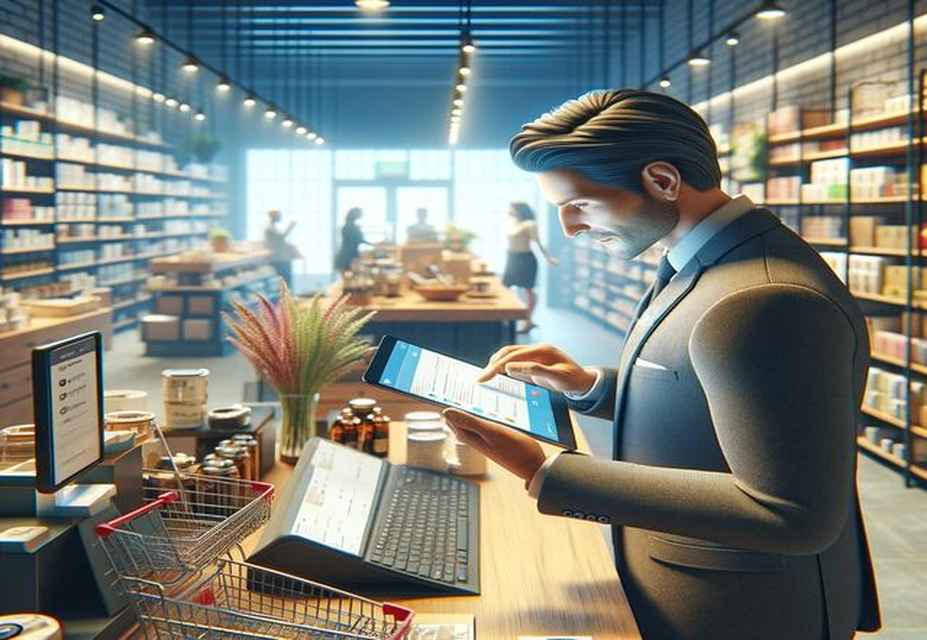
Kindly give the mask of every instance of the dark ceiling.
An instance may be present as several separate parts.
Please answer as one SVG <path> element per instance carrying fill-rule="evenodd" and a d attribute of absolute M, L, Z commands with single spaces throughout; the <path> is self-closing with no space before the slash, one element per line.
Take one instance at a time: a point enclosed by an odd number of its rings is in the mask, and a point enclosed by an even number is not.
<path fill-rule="evenodd" d="M 156 30 L 216 68 L 226 70 L 235 81 L 272 98 L 310 83 L 313 88 L 334 87 L 341 93 L 340 104 L 369 99 L 369 91 L 379 88 L 383 110 L 393 112 L 407 107 L 402 96 L 407 94 L 414 104 L 410 119 L 423 111 L 446 114 L 463 32 L 468 24 L 467 0 L 393 0 L 389 9 L 373 15 L 359 11 L 352 0 L 295 1 L 291 0 L 143 0 L 146 16 Z M 609 73 L 606 51 L 614 51 L 641 31 L 642 22 L 656 23 L 662 0 L 553 0 L 548 2 L 472 0 L 469 13 L 470 32 L 478 47 L 471 95 L 483 103 L 476 109 L 489 115 L 501 109 L 515 109 L 512 122 L 549 107 L 551 98 L 564 99 L 578 86 L 600 86 Z M 351 117 L 346 110 L 338 128 L 364 125 L 343 121 Z M 520 107 L 513 98 L 513 91 L 526 100 Z"/>

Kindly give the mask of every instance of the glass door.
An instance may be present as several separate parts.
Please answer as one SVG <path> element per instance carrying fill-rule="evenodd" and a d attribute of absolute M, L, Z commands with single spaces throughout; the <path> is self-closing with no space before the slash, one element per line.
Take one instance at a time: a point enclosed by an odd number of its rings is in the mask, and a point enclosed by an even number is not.
<path fill-rule="evenodd" d="M 393 235 L 393 226 L 388 219 L 388 209 L 387 188 L 380 186 L 337 186 L 335 199 L 337 216 L 337 223 L 339 231 L 337 240 L 340 246 L 340 230 L 344 223 L 348 211 L 355 207 L 360 208 L 363 212 L 359 223 L 367 241 L 373 243 L 391 239 Z"/>
<path fill-rule="evenodd" d="M 427 222 L 441 235 L 449 221 L 449 196 L 447 187 L 439 186 L 400 186 L 395 188 L 395 207 L 397 219 L 396 224 L 397 241 L 403 244 L 406 240 L 408 226 L 418 223 L 417 210 L 424 209 L 427 213 Z"/>

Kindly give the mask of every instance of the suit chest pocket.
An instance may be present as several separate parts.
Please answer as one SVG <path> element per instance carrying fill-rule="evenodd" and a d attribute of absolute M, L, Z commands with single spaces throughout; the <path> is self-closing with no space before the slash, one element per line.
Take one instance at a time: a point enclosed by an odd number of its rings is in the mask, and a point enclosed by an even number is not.
<path fill-rule="evenodd" d="M 632 384 L 635 380 L 674 383 L 679 382 L 679 376 L 678 371 L 661 366 L 638 358 L 633 364 L 630 376 Z"/>

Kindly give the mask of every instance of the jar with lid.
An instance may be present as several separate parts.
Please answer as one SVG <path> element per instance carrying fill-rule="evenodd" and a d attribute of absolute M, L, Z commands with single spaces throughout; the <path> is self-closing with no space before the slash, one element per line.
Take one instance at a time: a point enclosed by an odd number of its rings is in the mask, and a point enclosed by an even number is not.
<path fill-rule="evenodd" d="M 259 444 L 256 438 L 250 434 L 236 434 L 232 439 L 237 445 L 246 447 L 250 457 L 250 478 L 253 480 L 260 480 L 260 463 Z"/>
<path fill-rule="evenodd" d="M 382 410 L 378 407 L 374 407 L 373 412 L 367 414 L 362 423 L 358 435 L 358 449 L 366 453 L 373 454 L 373 449 L 375 430 L 375 418 Z"/>
<path fill-rule="evenodd" d="M 356 448 L 358 443 L 358 437 L 362 422 L 361 418 L 353 417 L 345 422 L 344 427 L 344 438 L 343 445 Z"/>
<path fill-rule="evenodd" d="M 206 513 L 224 517 L 230 516 L 237 509 L 239 502 L 238 489 L 236 485 L 230 482 L 240 478 L 237 467 L 232 460 L 220 459 L 209 465 L 204 465 L 198 478 L 196 487 L 197 499 Z"/>
<path fill-rule="evenodd" d="M 345 408 L 340 411 L 338 416 L 329 429 L 329 439 L 340 444 L 344 444 L 345 438 L 345 430 L 348 423 L 353 417 L 353 413 L 349 408 Z"/>
<path fill-rule="evenodd" d="M 251 476 L 251 460 L 249 452 L 246 446 L 242 446 L 232 443 L 228 445 L 217 447 L 216 452 L 220 457 L 232 461 L 235 465 L 238 471 L 239 477 L 244 480 L 254 480 Z"/>
<path fill-rule="evenodd" d="M 389 444 L 390 418 L 386 415 L 381 413 L 375 417 L 373 441 L 373 454 L 380 457 L 387 457 L 389 453 Z"/>

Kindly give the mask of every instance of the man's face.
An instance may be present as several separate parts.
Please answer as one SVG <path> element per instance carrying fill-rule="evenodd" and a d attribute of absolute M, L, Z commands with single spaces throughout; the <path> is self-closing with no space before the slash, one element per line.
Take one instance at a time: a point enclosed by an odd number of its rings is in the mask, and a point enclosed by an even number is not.
<path fill-rule="evenodd" d="M 573 170 L 559 169 L 541 173 L 538 177 L 539 185 L 546 199 L 558 207 L 561 225 L 565 234 L 569 237 L 587 236 L 603 244 L 612 254 L 625 259 L 632 259 L 670 233 L 678 222 L 679 216 L 675 203 L 658 200 L 646 193 L 641 194 L 592 182 Z"/>

